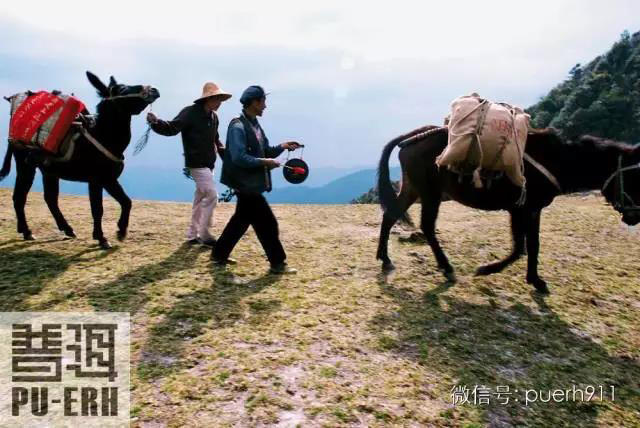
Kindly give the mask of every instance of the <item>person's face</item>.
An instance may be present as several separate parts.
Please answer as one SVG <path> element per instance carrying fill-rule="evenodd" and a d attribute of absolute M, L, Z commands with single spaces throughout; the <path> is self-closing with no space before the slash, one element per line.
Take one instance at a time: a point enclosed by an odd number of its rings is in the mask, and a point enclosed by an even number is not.
<path fill-rule="evenodd" d="M 258 116 L 262 116 L 263 112 L 266 108 L 266 99 L 264 96 L 263 98 L 256 100 L 252 101 L 252 109 L 255 115 Z"/>
<path fill-rule="evenodd" d="M 217 97 L 211 97 L 206 100 L 204 105 L 206 110 L 209 111 L 217 111 L 220 106 L 222 102 L 221 98 Z"/>

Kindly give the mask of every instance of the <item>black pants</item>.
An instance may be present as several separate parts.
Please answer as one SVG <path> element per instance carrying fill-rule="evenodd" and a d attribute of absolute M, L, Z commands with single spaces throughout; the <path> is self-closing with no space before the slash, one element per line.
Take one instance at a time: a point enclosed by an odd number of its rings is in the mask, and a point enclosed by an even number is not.
<path fill-rule="evenodd" d="M 214 258 L 218 260 L 224 260 L 228 258 L 236 244 L 245 233 L 251 224 L 265 252 L 270 263 L 274 265 L 285 261 L 286 255 L 279 238 L 278 223 L 268 203 L 262 194 L 256 193 L 236 193 L 237 203 L 235 212 L 229 221 L 219 238 L 212 253 Z"/>

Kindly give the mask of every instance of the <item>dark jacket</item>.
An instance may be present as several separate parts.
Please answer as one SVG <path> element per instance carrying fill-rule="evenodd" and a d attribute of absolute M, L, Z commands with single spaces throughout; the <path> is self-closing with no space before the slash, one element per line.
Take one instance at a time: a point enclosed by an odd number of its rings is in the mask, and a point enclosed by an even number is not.
<path fill-rule="evenodd" d="M 156 123 L 151 125 L 151 128 L 160 135 L 171 136 L 181 133 L 183 147 L 185 160 L 185 166 L 189 168 L 201 168 L 206 167 L 213 170 L 216 158 L 216 148 L 222 152 L 224 149 L 219 140 L 218 127 L 219 122 L 217 116 L 214 111 L 208 115 L 202 104 L 196 103 L 192 105 L 185 107 L 172 121 L 166 121 L 160 120 Z"/>
<path fill-rule="evenodd" d="M 262 165 L 260 158 L 275 158 L 283 152 L 284 148 L 277 146 L 270 146 L 267 137 L 257 120 L 251 120 L 247 118 L 243 114 L 230 122 L 227 134 L 226 145 L 224 152 L 224 160 L 222 169 L 221 182 L 236 191 L 251 193 L 260 193 L 272 190 L 270 169 Z M 256 132 L 261 136 L 262 144 L 258 138 Z"/>

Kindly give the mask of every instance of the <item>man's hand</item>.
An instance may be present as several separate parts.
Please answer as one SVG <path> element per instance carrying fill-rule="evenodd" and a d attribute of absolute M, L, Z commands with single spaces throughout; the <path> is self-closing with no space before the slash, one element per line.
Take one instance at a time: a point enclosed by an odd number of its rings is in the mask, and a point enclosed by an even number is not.
<path fill-rule="evenodd" d="M 147 122 L 150 124 L 154 124 L 158 122 L 158 118 L 157 117 L 154 113 L 150 112 L 148 112 L 147 117 Z"/>
<path fill-rule="evenodd" d="M 269 168 L 269 169 L 273 169 L 281 166 L 280 162 L 275 159 L 265 158 L 266 159 L 262 159 L 263 165 Z"/>
<path fill-rule="evenodd" d="M 300 147 L 300 144 L 294 141 L 289 141 L 291 142 L 285 142 L 280 145 L 283 148 L 287 150 L 291 151 L 295 150 Z"/>

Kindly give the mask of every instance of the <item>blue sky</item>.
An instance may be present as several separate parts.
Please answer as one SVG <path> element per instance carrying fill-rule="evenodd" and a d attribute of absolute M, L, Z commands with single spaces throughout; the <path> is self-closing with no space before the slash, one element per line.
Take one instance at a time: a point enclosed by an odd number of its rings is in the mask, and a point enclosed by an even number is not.
<path fill-rule="evenodd" d="M 293 138 L 306 144 L 305 158 L 315 167 L 351 168 L 373 166 L 384 143 L 398 134 L 428 123 L 440 124 L 452 98 L 475 91 L 494 100 L 529 106 L 565 77 L 574 63 L 584 63 L 608 49 L 623 30 L 638 31 L 640 3 L 632 1 L 541 1 L 526 5 L 510 1 L 464 2 L 386 2 L 382 7 L 373 2 L 322 1 L 322 6 L 290 1 L 226 3 L 218 2 L 126 2 L 118 0 L 81 6 L 76 2 L 9 2 L 0 6 L 0 95 L 7 95 L 27 89 L 59 89 L 76 94 L 92 107 L 98 101 L 83 72 L 90 69 L 105 80 L 111 75 L 126 83 L 155 85 L 163 96 L 153 105 L 153 112 L 168 119 L 199 95 L 203 83 L 210 80 L 236 95 L 220 108 L 221 134 L 226 135 L 226 124 L 239 110 L 238 95 L 249 84 L 261 84 L 271 93 L 262 123 L 273 143 Z M 153 136 L 146 151 L 136 157 L 128 156 L 128 166 L 179 168 L 182 161 L 179 139 Z M 0 133 L 7 134 L 8 103 L 0 103 Z M 134 119 L 134 140 L 144 131 L 143 116 Z"/>

